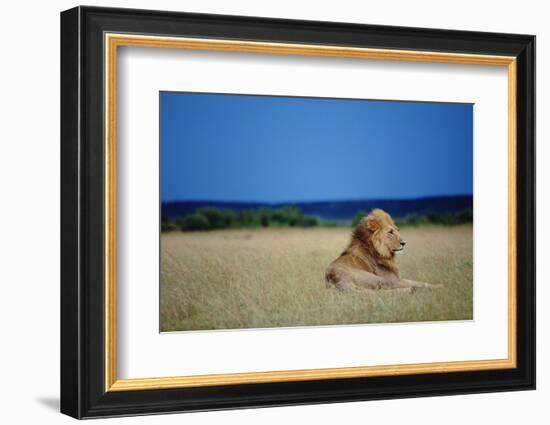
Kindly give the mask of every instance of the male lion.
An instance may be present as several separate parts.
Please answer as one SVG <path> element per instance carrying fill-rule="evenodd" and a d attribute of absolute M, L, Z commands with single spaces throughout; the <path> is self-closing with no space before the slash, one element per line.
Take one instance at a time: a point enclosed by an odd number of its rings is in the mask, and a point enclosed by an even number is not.
<path fill-rule="evenodd" d="M 348 246 L 340 256 L 331 263 L 326 272 L 327 287 L 334 287 L 340 290 L 406 289 L 411 290 L 418 288 L 434 287 L 439 286 L 400 278 L 398 269 L 395 262 L 395 255 L 402 252 L 406 243 L 402 238 L 397 227 L 389 214 L 380 209 L 374 209 L 371 213 L 362 218 L 353 232 Z"/>

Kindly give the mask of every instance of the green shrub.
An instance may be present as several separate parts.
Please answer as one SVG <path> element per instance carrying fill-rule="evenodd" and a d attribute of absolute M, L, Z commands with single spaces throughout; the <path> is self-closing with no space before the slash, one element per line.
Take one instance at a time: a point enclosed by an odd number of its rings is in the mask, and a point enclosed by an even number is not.
<path fill-rule="evenodd" d="M 263 227 L 267 227 L 269 226 L 272 219 L 272 214 L 271 210 L 266 208 L 263 208 L 258 211 L 259 221 L 261 226 Z"/>
<path fill-rule="evenodd" d="M 207 220 L 210 229 L 221 229 L 225 227 L 225 218 L 223 212 L 217 208 L 205 207 L 206 208 L 201 208 L 197 210 L 196 214 L 203 216 Z"/>
<path fill-rule="evenodd" d="M 319 221 L 318 218 L 311 216 L 301 216 L 297 221 L 295 225 L 298 227 L 314 227 L 319 225 Z"/>
<path fill-rule="evenodd" d="M 318 223 L 319 226 L 329 228 L 338 227 L 339 223 L 334 220 L 319 220 Z"/>
<path fill-rule="evenodd" d="M 257 212 L 252 210 L 244 210 L 237 213 L 236 222 L 237 227 L 256 227 L 260 226 L 259 216 Z"/>
<path fill-rule="evenodd" d="M 207 218 L 203 215 L 199 213 L 195 213 L 184 217 L 177 220 L 177 224 L 181 231 L 191 231 L 208 230 L 213 229 Z"/>

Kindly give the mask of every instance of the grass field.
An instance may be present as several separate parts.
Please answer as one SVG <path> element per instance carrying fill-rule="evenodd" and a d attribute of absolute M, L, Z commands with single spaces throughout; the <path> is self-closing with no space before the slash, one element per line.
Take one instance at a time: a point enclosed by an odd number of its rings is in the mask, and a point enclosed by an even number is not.
<path fill-rule="evenodd" d="M 342 228 L 228 230 L 205 232 L 179 232 L 163 233 L 161 237 L 161 262 L 160 315 L 161 331 L 251 328 L 376 323 L 452 320 L 472 319 L 473 305 L 472 225 L 461 225 L 451 227 L 435 226 L 407 227 L 402 230 L 403 237 L 408 241 L 404 255 L 397 258 L 402 277 L 432 283 L 444 284 L 444 288 L 416 290 L 413 294 L 393 291 L 343 292 L 325 288 L 324 275 L 325 267 L 345 248 L 351 230 Z"/>

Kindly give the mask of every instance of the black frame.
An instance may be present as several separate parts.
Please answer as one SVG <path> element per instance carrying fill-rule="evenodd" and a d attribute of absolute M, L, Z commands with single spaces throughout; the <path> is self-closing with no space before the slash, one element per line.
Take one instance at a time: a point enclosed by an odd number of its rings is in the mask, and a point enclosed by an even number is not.
<path fill-rule="evenodd" d="M 88 7 L 78 7 L 61 13 L 61 355 L 61 412 L 80 418 L 302 404 L 535 389 L 535 36 L 523 35 L 396 27 L 138 10 Z M 104 32 L 114 32 L 311 44 L 512 56 L 517 59 L 517 368 L 513 369 L 291 382 L 139 391 L 105 392 L 104 387 L 104 189 L 104 149 L 103 145 L 104 77 Z"/>

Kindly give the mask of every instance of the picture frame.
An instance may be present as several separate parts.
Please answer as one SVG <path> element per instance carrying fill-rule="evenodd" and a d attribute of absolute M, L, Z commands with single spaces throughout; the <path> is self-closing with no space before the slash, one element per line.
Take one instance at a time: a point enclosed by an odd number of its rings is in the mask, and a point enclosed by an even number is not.
<path fill-rule="evenodd" d="M 76 418 L 84 418 L 321 403 L 535 389 L 535 37 L 530 35 L 489 33 L 214 15 L 80 6 L 61 13 L 61 396 L 61 412 Z M 502 67 L 507 71 L 508 151 L 507 210 L 494 212 L 508 217 L 508 266 L 507 299 L 507 334 L 508 354 L 507 358 L 366 366 L 318 368 L 161 377 L 150 376 L 132 379 L 120 379 L 117 373 L 117 346 L 120 330 L 117 326 L 117 241 L 117 171 L 117 120 L 120 115 L 116 96 L 120 75 L 117 69 L 117 54 L 120 48 L 133 46 L 155 49 L 173 49 L 313 57 L 348 58 L 406 63 L 481 65 Z"/>

